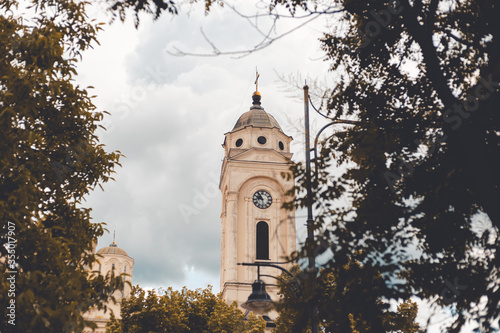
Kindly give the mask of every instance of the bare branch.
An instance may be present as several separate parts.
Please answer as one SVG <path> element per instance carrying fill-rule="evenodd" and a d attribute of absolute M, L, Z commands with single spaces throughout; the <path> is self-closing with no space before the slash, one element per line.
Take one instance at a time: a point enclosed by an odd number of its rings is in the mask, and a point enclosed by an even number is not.
<path fill-rule="evenodd" d="M 200 28 L 201 33 L 204 38 L 207 42 L 208 43 L 212 46 L 213 52 L 215 55 L 219 55 L 221 53 L 220 51 L 215 45 L 206 35 L 203 30 L 203 28 Z"/>
<path fill-rule="evenodd" d="M 200 53 L 188 52 L 181 50 L 174 46 L 172 47 L 173 51 L 167 50 L 166 52 L 174 56 L 187 56 L 210 57 L 225 55 L 234 56 L 234 58 L 241 58 L 268 47 L 276 41 L 291 34 L 301 28 L 324 15 L 328 15 L 343 12 L 343 8 L 330 6 L 320 11 L 310 11 L 303 15 L 297 16 L 287 15 L 283 15 L 272 9 L 266 13 L 258 13 L 251 15 L 246 15 L 242 13 L 234 6 L 226 4 L 226 6 L 239 16 L 244 19 L 262 36 L 262 40 L 249 49 L 228 51 L 221 51 L 209 37 L 201 30 L 203 36 L 212 49 L 212 53 Z M 277 23 L 279 18 L 307 19 L 284 33 L 273 36 L 276 32 Z M 267 31 L 263 31 L 259 25 L 259 18 L 266 17 L 271 19 L 271 25 Z"/>

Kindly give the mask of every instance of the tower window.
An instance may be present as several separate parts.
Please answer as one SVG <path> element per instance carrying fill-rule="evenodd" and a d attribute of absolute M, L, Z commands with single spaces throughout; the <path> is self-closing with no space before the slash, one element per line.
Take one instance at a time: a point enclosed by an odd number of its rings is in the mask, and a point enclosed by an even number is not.
<path fill-rule="evenodd" d="M 257 140 L 259 144 L 260 143 L 261 144 L 265 144 L 267 141 L 267 139 L 263 136 L 259 136 Z"/>
<path fill-rule="evenodd" d="M 101 273 L 101 264 L 99 264 L 99 273 Z"/>
<path fill-rule="evenodd" d="M 112 266 L 112 270 L 116 269 L 115 268 L 115 264 L 113 262 Z"/>
<path fill-rule="evenodd" d="M 238 147 L 242 146 L 243 142 L 243 141 L 241 138 L 237 140 L 236 143 L 236 147 Z"/>
<path fill-rule="evenodd" d="M 280 150 L 284 150 L 284 146 L 283 142 L 279 141 L 279 146 Z"/>
<path fill-rule="evenodd" d="M 269 228 L 266 222 L 261 221 L 257 223 L 256 234 L 256 259 L 265 260 L 269 260 Z"/>

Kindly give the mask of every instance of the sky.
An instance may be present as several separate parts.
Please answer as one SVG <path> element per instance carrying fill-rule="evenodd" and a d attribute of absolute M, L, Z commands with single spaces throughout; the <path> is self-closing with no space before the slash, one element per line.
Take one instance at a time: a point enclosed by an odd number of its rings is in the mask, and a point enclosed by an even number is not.
<path fill-rule="evenodd" d="M 221 195 L 218 186 L 224 150 L 222 146 L 224 135 L 232 129 L 240 115 L 249 110 L 255 86 L 256 67 L 260 75 L 259 84 L 264 109 L 276 118 L 286 134 L 295 138 L 291 148 L 296 162 L 304 157 L 302 87 L 305 81 L 329 85 L 336 81 L 324 60 L 318 39 L 328 26 L 335 26 L 335 22 L 326 22 L 321 18 L 304 25 L 263 49 L 245 56 L 233 55 L 207 56 L 215 49 L 230 52 L 251 49 L 262 40 L 262 33 L 271 27 L 269 19 L 247 20 L 227 6 L 223 8 L 214 5 L 209 15 L 205 15 L 203 4 L 182 5 L 179 16 L 165 15 L 155 22 L 149 17 L 143 17 L 137 30 L 131 17 L 124 23 L 118 22 L 105 26 L 98 36 L 100 44 L 84 54 L 78 70 L 77 84 L 95 87 L 90 90 L 97 108 L 111 113 L 102 123 L 108 130 L 98 132 L 108 151 L 120 150 L 125 156 L 112 181 L 103 185 L 104 191 L 97 189 L 88 196 L 84 206 L 92 208 L 93 222 L 105 222 L 109 231 L 99 240 L 98 249 L 109 245 L 113 240 L 134 259 L 133 283 L 145 288 L 204 288 L 211 284 L 215 293 L 219 292 Z M 306 21 L 281 18 L 272 34 L 276 36 L 289 32 Z M 239 12 L 253 14 L 265 8 L 252 2 L 236 2 Z M 298 211 L 296 217 L 298 243 L 305 238 L 305 213 Z M 108 22 L 110 17 L 102 14 L 103 8 L 96 4 L 89 13 L 103 22 Z M 327 122 L 312 114 L 312 133 Z M 419 312 L 419 320 L 424 323 L 430 312 L 424 305 Z M 448 317 L 445 313 L 436 317 L 433 331 L 438 332 L 437 325 Z M 205 56 L 176 56 L 176 49 Z M 261 32 L 254 27 L 256 21 Z"/>

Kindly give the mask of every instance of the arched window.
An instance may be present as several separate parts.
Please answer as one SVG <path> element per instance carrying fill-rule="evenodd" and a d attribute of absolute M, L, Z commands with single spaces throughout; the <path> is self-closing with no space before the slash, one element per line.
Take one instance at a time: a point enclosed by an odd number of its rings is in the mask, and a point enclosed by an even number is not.
<path fill-rule="evenodd" d="M 261 221 L 257 223 L 256 234 L 256 259 L 267 260 L 269 259 L 269 228 L 266 222 Z"/>
<path fill-rule="evenodd" d="M 113 262 L 112 267 L 113 272 L 115 268 L 115 264 Z"/>

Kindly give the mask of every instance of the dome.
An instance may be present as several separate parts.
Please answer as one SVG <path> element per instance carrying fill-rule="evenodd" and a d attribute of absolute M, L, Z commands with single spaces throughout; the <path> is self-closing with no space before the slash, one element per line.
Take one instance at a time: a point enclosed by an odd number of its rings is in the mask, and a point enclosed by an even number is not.
<path fill-rule="evenodd" d="M 105 247 L 97 251 L 97 254 L 102 254 L 100 255 L 108 254 L 123 255 L 128 256 L 128 254 L 122 249 L 118 247 L 117 246 L 115 243 L 113 243 L 109 245 L 111 246 Z"/>
<path fill-rule="evenodd" d="M 254 92 L 253 99 L 254 103 L 253 104 L 249 111 L 242 114 L 236 123 L 232 131 L 250 126 L 258 127 L 271 128 L 276 128 L 282 131 L 282 130 L 275 118 L 271 115 L 266 112 L 260 105 L 260 94 Z"/>

